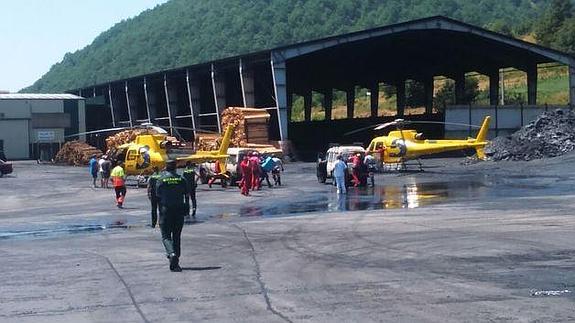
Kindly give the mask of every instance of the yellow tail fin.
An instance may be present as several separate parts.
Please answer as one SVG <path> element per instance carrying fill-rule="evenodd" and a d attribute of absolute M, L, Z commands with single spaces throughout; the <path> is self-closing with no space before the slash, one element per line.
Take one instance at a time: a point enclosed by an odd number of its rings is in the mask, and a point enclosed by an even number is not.
<path fill-rule="evenodd" d="M 230 125 L 228 125 L 225 131 L 219 150 L 218 154 L 222 155 L 226 155 L 227 153 L 228 148 L 230 144 L 231 138 L 234 130 L 234 126 Z"/>
<path fill-rule="evenodd" d="M 489 129 L 490 120 L 490 116 L 486 116 L 484 119 L 480 129 L 475 140 L 476 143 L 481 143 L 481 145 L 475 147 L 476 152 L 479 159 L 485 159 L 485 154 L 484 149 L 487 139 L 487 137 Z"/>

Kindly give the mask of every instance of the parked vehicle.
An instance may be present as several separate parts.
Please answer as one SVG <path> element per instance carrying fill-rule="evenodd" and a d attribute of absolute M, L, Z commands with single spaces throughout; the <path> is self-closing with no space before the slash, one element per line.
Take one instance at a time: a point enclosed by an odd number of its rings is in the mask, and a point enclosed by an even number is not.
<path fill-rule="evenodd" d="M 232 147 L 227 150 L 228 157 L 226 161 L 226 172 L 230 178 L 230 185 L 236 185 L 237 181 L 241 180 L 241 173 L 239 165 L 244 156 L 250 154 L 255 150 L 248 148 L 242 148 Z M 215 172 L 215 161 L 208 161 L 210 162 L 205 162 L 199 165 L 199 172 L 201 181 L 204 185 L 208 180 Z"/>
<path fill-rule="evenodd" d="M 13 172 L 13 168 L 12 163 L 7 162 L 1 159 L 0 160 L 0 177 L 2 177 L 7 174 L 9 174 Z"/>
<path fill-rule="evenodd" d="M 317 178 L 319 183 L 325 183 L 329 177 L 329 179 L 333 178 L 333 171 L 338 155 L 342 155 L 344 161 L 348 163 L 349 174 L 351 174 L 352 168 L 352 163 L 348 161 L 350 157 L 357 153 L 361 154 L 362 158 L 365 154 L 365 149 L 360 146 L 335 146 L 330 148 L 329 148 L 325 154 L 319 154 L 317 162 Z M 345 182 L 349 182 L 349 177 Z"/>

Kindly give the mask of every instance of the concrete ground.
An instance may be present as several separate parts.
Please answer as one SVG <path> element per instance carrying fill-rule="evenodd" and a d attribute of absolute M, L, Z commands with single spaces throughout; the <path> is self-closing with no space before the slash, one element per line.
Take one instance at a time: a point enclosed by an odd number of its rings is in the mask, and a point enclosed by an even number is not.
<path fill-rule="evenodd" d="M 316 183 L 314 164 L 288 164 L 282 188 L 264 189 L 245 199 L 235 188 L 199 188 L 199 222 L 184 226 L 182 249 L 183 273 L 170 273 L 160 240 L 159 230 L 146 227 L 149 220 L 145 190 L 129 189 L 126 210 L 115 209 L 111 190 L 90 188 L 87 169 L 16 162 L 14 174 L 0 180 L 0 322 L 325 322 L 457 322 L 478 321 L 561 322 L 574 321 L 575 273 L 573 170 L 575 155 L 543 161 L 464 164 L 462 159 L 426 159 L 426 172 L 377 175 L 375 188 L 351 189 L 348 195 L 338 199 L 333 186 Z M 539 295 L 538 291 L 557 291 L 557 296 Z"/>

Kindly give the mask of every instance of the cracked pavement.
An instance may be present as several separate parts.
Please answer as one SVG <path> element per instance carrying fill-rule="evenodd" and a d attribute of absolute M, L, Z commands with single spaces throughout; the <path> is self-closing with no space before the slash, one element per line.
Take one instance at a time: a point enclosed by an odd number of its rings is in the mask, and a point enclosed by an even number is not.
<path fill-rule="evenodd" d="M 198 193 L 200 206 L 199 223 L 183 227 L 181 273 L 169 273 L 158 230 L 146 227 L 148 217 L 145 190 L 129 190 L 126 210 L 114 210 L 112 193 L 88 188 L 89 180 L 85 169 L 16 163 L 16 175 L 1 179 L 0 234 L 0 322 L 364 322 L 575 321 L 573 309 L 575 298 L 574 197 L 570 192 L 574 179 L 566 163 L 572 163 L 572 156 L 548 162 L 508 163 L 464 166 L 443 161 L 427 161 L 433 168 L 422 174 L 388 174 L 378 177 L 379 183 L 400 186 L 415 181 L 429 183 L 456 182 L 469 177 L 482 179 L 481 185 L 468 188 L 471 194 L 452 194 L 420 207 L 358 210 L 353 212 L 330 209 L 292 216 L 240 215 L 242 206 L 269 210 L 270 205 L 304 202 L 320 193 L 330 205 L 334 188 L 314 182 L 312 164 L 290 164 L 284 179 L 286 187 L 258 192 L 246 200 L 234 189 L 201 189 Z M 104 228 L 78 232 L 70 231 L 39 235 L 29 234 L 10 236 L 6 232 L 22 232 L 22 228 L 41 229 L 78 225 L 99 224 Z M 531 290 L 566 290 L 573 291 L 559 296 L 531 296 Z M 439 194 L 426 192 L 425 198 L 432 199 Z M 111 227 L 106 225 L 121 222 L 121 226 Z M 299 174 L 293 167 L 306 170 Z"/>

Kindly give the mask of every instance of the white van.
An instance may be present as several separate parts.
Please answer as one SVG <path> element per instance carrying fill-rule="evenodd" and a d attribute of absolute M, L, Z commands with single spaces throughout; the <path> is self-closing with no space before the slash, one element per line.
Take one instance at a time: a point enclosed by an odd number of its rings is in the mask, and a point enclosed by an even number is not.
<path fill-rule="evenodd" d="M 351 170 L 352 166 L 350 162 L 349 163 L 349 158 L 355 154 L 360 153 L 363 157 L 365 154 L 365 150 L 362 146 L 336 146 L 329 148 L 325 155 L 322 157 L 318 156 L 317 171 L 317 178 L 320 183 L 325 183 L 327 178 L 333 178 L 333 171 L 338 155 L 342 155 L 344 161 L 348 162 L 348 169 Z"/>

